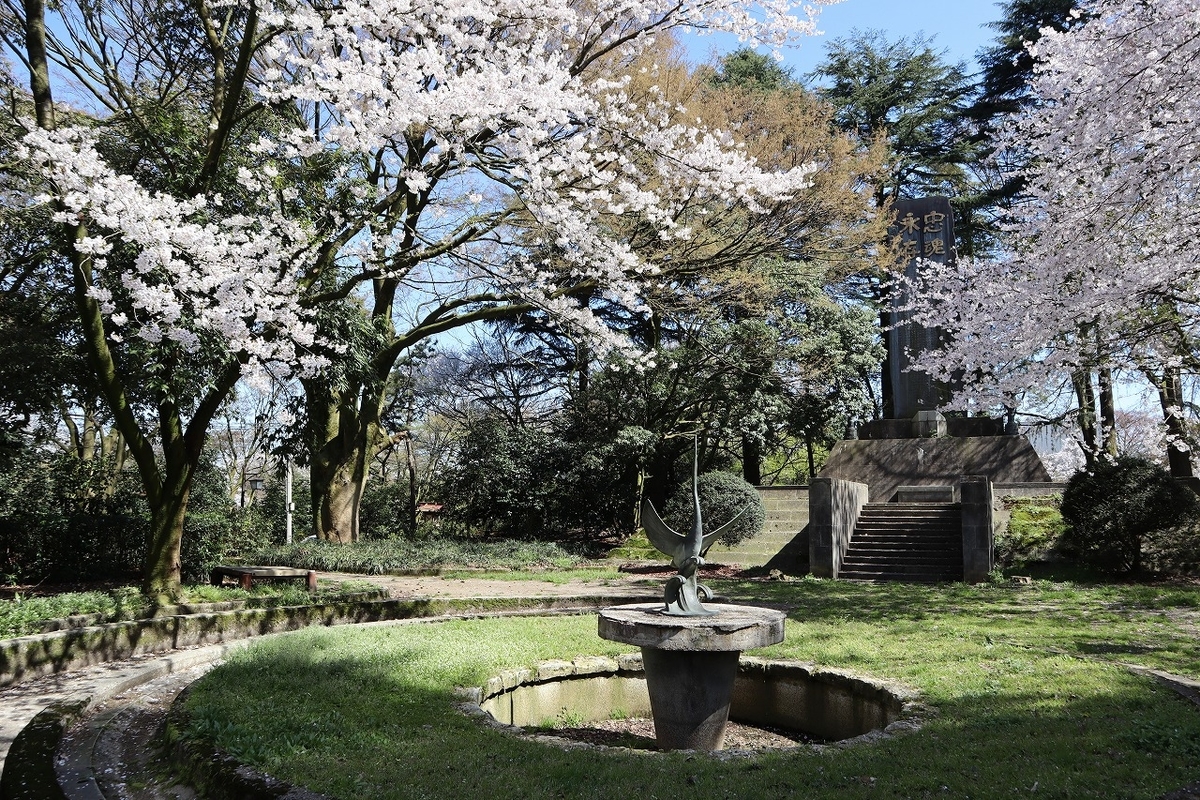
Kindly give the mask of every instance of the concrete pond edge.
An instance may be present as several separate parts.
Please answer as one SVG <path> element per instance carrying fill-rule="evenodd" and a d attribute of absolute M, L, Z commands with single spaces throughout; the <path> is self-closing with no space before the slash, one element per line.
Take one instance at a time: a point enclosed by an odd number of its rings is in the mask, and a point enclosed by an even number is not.
<path fill-rule="evenodd" d="M 40 711 L 14 739 L 0 776 L 0 800 L 78 800 L 101 797 L 96 788 L 65 792 L 59 787 L 54 768 L 54 753 L 66 730 L 97 704 L 156 678 L 221 658 L 263 635 L 293 631 L 306 627 L 409 620 L 431 622 L 449 618 L 591 613 L 612 603 L 611 597 L 573 597 L 429 599 L 365 601 L 193 613 L 70 629 L 0 641 L 0 687 L 43 675 L 146 654 L 197 646 L 156 660 L 127 680 L 107 686 L 104 691 L 77 695 Z M 493 727 L 564 749 L 589 748 L 656 755 L 656 752 L 577 742 L 500 723 L 479 707 L 486 690 L 525 680 L 548 680 L 568 674 L 602 674 L 641 668 L 639 654 L 626 654 L 615 659 L 600 657 L 544 662 L 533 669 L 504 670 L 480 687 L 459 689 L 459 710 Z M 170 742 L 179 759 L 186 759 L 199 771 L 210 765 L 214 775 L 225 775 L 231 794 L 210 796 L 245 799 L 329 800 L 324 796 L 257 773 L 206 742 Z M 912 705 L 913 719 L 901 718 L 887 728 L 828 745 L 808 745 L 776 750 L 731 750 L 712 753 L 713 758 L 728 759 L 808 748 L 853 746 L 919 730 L 922 722 L 936 712 L 920 703 L 918 694 L 905 695 L 904 703 Z M 1138 665 L 1119 664 L 1130 671 L 1156 679 L 1200 707 L 1200 681 Z M 1162 795 L 1161 800 L 1194 800 L 1200 797 L 1200 781 Z M 847 679 L 865 679 L 890 687 L 894 684 L 843 670 L 820 669 Z M 183 705 L 186 689 L 173 704 L 169 719 L 182 720 Z M 778 661 L 812 667 L 804 662 L 743 657 L 750 661 L 768 663 Z M 35 656 L 21 668 L 20 656 L 31 653 Z M 97 652 L 88 652 L 88 643 L 99 642 Z"/>
<path fill-rule="evenodd" d="M 812 681 L 855 690 L 872 695 L 893 707 L 896 717 L 886 725 L 859 735 L 824 744 L 799 744 L 794 747 L 745 749 L 729 749 L 697 754 L 721 760 L 752 758 L 767 754 L 862 746 L 919 731 L 925 722 L 936 715 L 936 710 L 923 703 L 919 691 L 895 682 L 847 670 L 819 667 L 812 663 L 791 659 L 769 659 L 743 655 L 739 660 L 739 674 L 758 675 L 794 673 Z M 514 669 L 501 671 L 478 687 L 460 687 L 455 691 L 461 701 L 456 705 L 460 712 L 491 728 L 565 750 L 585 749 L 659 756 L 659 751 L 588 743 L 561 737 L 542 729 L 532 730 L 500 721 L 482 707 L 490 700 L 520 687 L 533 686 L 564 680 L 612 677 L 637 677 L 644 674 L 641 653 L 630 653 L 613 658 L 602 656 L 585 656 L 570 660 L 553 660 L 542 662 L 530 669 Z"/>
<path fill-rule="evenodd" d="M 407 620 L 435 622 L 444 619 L 500 616 L 592 613 L 612 603 L 611 596 L 592 595 L 571 597 L 523 597 L 378 600 L 235 610 L 151 618 L 78 628 L 0 641 L 0 687 L 42 676 L 148 654 L 182 650 L 149 663 L 128 680 L 108 685 L 101 691 L 83 692 L 43 709 L 26 724 L 12 742 L 0 774 L 0 800 L 71 800 L 101 797 L 93 779 L 67 793 L 59 786 L 54 767 L 55 752 L 66 731 L 96 705 L 153 679 L 218 659 L 262 636 L 293 631 L 313 626 L 398 622 Z M 243 767 L 247 790 L 255 784 L 253 771 Z M 214 751 L 204 756 L 209 761 L 223 757 Z M 247 798 L 260 796 L 243 792 L 232 796 Z M 319 795 L 287 795 L 292 800 Z M 281 797 L 279 790 L 261 797 Z"/>

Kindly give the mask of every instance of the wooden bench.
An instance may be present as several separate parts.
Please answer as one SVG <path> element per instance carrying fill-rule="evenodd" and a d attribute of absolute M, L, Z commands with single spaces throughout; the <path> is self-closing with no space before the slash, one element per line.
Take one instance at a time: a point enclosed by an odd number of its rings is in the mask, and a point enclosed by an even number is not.
<path fill-rule="evenodd" d="M 315 592 L 317 588 L 317 575 L 316 571 L 293 568 L 266 566 L 231 566 L 221 565 L 213 568 L 210 574 L 210 581 L 212 585 L 217 586 L 221 585 L 226 577 L 235 579 L 242 589 L 249 591 L 255 579 L 270 580 L 302 579 L 306 582 L 306 586 L 309 592 Z"/>

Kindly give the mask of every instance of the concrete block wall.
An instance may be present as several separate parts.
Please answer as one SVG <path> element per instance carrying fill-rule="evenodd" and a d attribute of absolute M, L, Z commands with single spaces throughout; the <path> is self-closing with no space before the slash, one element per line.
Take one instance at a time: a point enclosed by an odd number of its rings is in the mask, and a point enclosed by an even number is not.
<path fill-rule="evenodd" d="M 860 483 L 830 478 L 816 478 L 810 484 L 810 524 L 809 529 L 810 571 L 815 577 L 837 578 L 843 556 L 848 546 L 861 510 L 868 500 L 868 485 Z"/>
<path fill-rule="evenodd" d="M 717 563 L 736 563 L 746 567 L 767 565 L 779 556 L 797 537 L 802 535 L 809 522 L 809 487 L 801 485 L 757 487 L 766 512 L 766 520 L 763 531 L 757 536 L 734 547 L 716 544 L 709 551 L 708 560 Z M 808 547 L 805 541 L 801 561 L 806 564 Z M 785 567 L 784 572 L 793 571 Z"/>
<path fill-rule="evenodd" d="M 977 583 L 986 581 L 994 563 L 993 498 L 993 486 L 986 476 L 965 476 L 960 485 L 962 517 L 963 555 L 963 580 L 968 583 Z"/>

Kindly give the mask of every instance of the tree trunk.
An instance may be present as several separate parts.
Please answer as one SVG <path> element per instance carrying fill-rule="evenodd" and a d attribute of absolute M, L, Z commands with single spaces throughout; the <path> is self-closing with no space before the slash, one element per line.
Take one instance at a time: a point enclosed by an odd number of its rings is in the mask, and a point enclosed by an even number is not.
<path fill-rule="evenodd" d="M 29 60 L 31 93 L 34 100 L 37 126 L 48 131 L 56 128 L 55 114 L 50 81 L 46 43 L 45 12 L 44 0 L 24 0 L 26 45 Z"/>
<path fill-rule="evenodd" d="M 313 534 L 319 539 L 346 544 L 358 541 L 360 530 L 360 503 L 366 483 L 369 463 L 374 454 L 366 445 L 371 427 L 361 423 L 362 416 L 354 404 L 356 393 L 347 392 L 330 397 L 327 390 L 306 386 L 313 434 L 310 474 L 310 495 L 313 512 Z"/>
<path fill-rule="evenodd" d="M 1080 370 L 1072 374 L 1071 379 L 1078 403 L 1078 421 L 1086 463 L 1090 467 L 1095 464 L 1099 450 L 1099 444 L 1096 420 L 1096 395 L 1092 383 L 1090 370 Z"/>
<path fill-rule="evenodd" d="M 1167 434 L 1167 455 L 1170 474 L 1175 478 L 1191 477 L 1193 474 L 1189 447 L 1186 440 L 1186 433 L 1182 414 L 1183 396 L 1181 374 L 1178 367 L 1165 369 L 1160 380 L 1156 380 L 1157 376 L 1150 376 L 1158 391 Z"/>
<path fill-rule="evenodd" d="M 761 461 L 761 454 L 759 444 L 749 436 L 742 436 L 742 457 L 743 479 L 752 486 L 758 486 L 762 484 Z"/>
<path fill-rule="evenodd" d="M 348 464 L 341 464 L 330 470 L 312 472 L 310 487 L 313 506 L 317 513 L 314 518 L 316 536 L 327 541 L 339 543 L 352 543 L 358 541 L 360 536 L 360 504 L 366 482 L 365 471 L 358 468 L 357 459 Z"/>
<path fill-rule="evenodd" d="M 420 487 L 419 483 L 412 437 L 411 433 L 404 438 L 404 445 L 406 460 L 405 464 L 408 481 L 408 502 L 407 513 L 408 533 L 411 537 L 417 534 L 417 509 L 420 493 Z"/>
<path fill-rule="evenodd" d="M 182 465 L 182 474 L 176 474 L 166 481 L 160 502 L 152 506 L 151 527 L 148 538 L 143 589 L 148 598 L 161 605 L 177 599 L 181 583 L 181 547 L 185 514 L 190 495 L 190 487 L 195 466 L 195 462 Z"/>
<path fill-rule="evenodd" d="M 1099 403 L 1102 440 L 1100 444 L 1107 455 L 1114 458 L 1118 455 L 1118 445 L 1115 414 L 1115 402 L 1112 368 L 1104 367 L 1099 372 Z"/>

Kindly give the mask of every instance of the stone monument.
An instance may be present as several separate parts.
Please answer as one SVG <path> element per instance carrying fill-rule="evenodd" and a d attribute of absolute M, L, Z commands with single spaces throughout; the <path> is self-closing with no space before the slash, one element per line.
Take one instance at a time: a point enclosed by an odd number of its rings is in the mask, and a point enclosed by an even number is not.
<path fill-rule="evenodd" d="M 910 298 L 906 288 L 895 299 L 889 315 L 889 329 L 886 333 L 888 379 L 883 397 L 885 418 L 910 420 L 920 411 L 934 411 L 948 400 L 951 387 L 940 385 L 927 373 L 909 370 L 917 355 L 941 348 L 945 335 L 940 328 L 924 326 L 911 321 L 911 312 L 903 310 Z M 921 260 L 945 264 L 954 262 L 954 219 L 949 199 L 944 196 L 898 201 L 894 207 L 896 220 L 891 230 L 899 239 L 905 277 L 910 281 L 916 280 Z"/>
<path fill-rule="evenodd" d="M 993 485 L 1024 486 L 1048 484 L 1050 476 L 1010 414 L 1009 423 L 986 416 L 944 415 L 938 411 L 957 389 L 911 367 L 923 353 L 942 347 L 947 337 L 941 329 L 917 324 L 905 309 L 911 298 L 906 284 L 888 312 L 886 338 L 888 356 L 883 379 L 883 417 L 858 426 L 856 438 L 836 442 L 820 475 L 811 482 L 807 568 L 814 575 L 835 578 L 844 575 L 866 579 L 985 580 L 993 566 Z M 925 262 L 954 263 L 954 220 L 949 200 L 941 196 L 896 202 L 893 234 L 898 237 L 905 275 L 912 281 Z M 869 506 L 868 519 L 860 528 L 859 520 Z"/>

